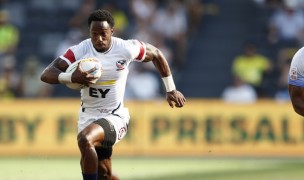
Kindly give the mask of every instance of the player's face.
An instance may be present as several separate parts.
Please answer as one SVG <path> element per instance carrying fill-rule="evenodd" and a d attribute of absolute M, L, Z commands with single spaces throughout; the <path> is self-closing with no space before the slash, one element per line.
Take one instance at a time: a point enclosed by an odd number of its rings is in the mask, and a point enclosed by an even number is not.
<path fill-rule="evenodd" d="M 113 32 L 113 28 L 109 25 L 107 21 L 92 21 L 89 30 L 90 28 L 90 34 L 91 40 L 95 49 L 99 52 L 104 52 L 108 50 L 110 46 L 111 38 Z"/>

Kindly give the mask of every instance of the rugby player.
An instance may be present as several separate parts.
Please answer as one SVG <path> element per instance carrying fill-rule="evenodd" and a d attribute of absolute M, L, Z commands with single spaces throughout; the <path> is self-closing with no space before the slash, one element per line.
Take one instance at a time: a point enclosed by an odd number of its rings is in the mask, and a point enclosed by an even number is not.
<path fill-rule="evenodd" d="M 41 75 L 41 80 L 47 83 L 52 84 L 79 83 L 88 86 L 81 90 L 81 106 L 79 111 L 78 128 L 78 146 L 81 153 L 81 167 L 84 180 L 109 179 L 118 179 L 118 176 L 113 174 L 111 165 L 112 149 L 113 145 L 119 142 L 127 133 L 130 116 L 127 108 L 124 107 L 123 99 L 128 72 L 128 66 L 133 62 L 147 62 L 152 61 L 163 80 L 166 90 L 166 98 L 169 105 L 173 108 L 174 106 L 180 108 L 184 106 L 186 100 L 183 94 L 176 89 L 171 72 L 170 68 L 162 52 L 151 44 L 132 39 L 133 40 L 124 40 L 113 36 L 115 22 L 110 12 L 101 9 L 93 12 L 88 19 L 88 25 L 90 34 L 89 38 L 70 48 L 61 56 L 57 58 L 47 66 Z M 96 84 L 92 84 L 94 77 L 87 72 L 82 72 L 79 67 L 72 73 L 65 72 L 69 65 L 84 58 L 93 58 L 99 60 L 102 65 L 102 75 Z"/>

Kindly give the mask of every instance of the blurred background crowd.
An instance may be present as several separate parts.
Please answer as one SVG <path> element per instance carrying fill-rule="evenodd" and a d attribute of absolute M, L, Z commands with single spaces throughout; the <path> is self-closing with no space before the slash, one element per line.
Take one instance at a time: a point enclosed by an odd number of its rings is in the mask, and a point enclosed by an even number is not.
<path fill-rule="evenodd" d="M 7 100 L 17 98 L 66 97 L 79 97 L 79 92 L 71 90 L 61 85 L 51 86 L 40 81 L 40 73 L 52 60 L 65 52 L 67 48 L 89 37 L 88 34 L 87 17 L 94 10 L 100 8 L 106 9 L 112 12 L 116 22 L 114 35 L 126 39 L 136 39 L 153 44 L 164 53 L 171 67 L 177 87 L 189 98 L 221 98 L 227 102 L 242 103 L 252 103 L 261 98 L 271 98 L 281 101 L 289 101 L 287 86 L 288 71 L 292 56 L 304 43 L 304 0 L 191 0 L 130 0 L 126 1 L 110 0 L 0 0 L 0 100 Z M 134 63 L 131 67 L 126 93 L 126 98 L 133 99 L 152 99 L 164 96 L 164 88 L 158 74 L 153 65 L 148 63 L 142 64 Z"/>

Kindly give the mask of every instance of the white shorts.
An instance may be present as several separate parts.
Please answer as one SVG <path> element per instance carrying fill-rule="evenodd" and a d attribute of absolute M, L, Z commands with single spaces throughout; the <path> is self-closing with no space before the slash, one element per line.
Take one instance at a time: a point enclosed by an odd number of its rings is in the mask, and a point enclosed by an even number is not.
<path fill-rule="evenodd" d="M 86 127 L 95 121 L 99 119 L 103 118 L 107 120 L 112 123 L 115 129 L 116 133 L 116 139 L 115 144 L 119 142 L 126 134 L 127 133 L 130 116 L 127 108 L 120 108 L 116 114 L 106 113 L 102 113 L 96 109 L 90 108 L 85 108 L 84 112 L 83 113 L 83 108 L 80 108 L 79 112 L 78 127 L 78 133 L 80 132 Z"/>

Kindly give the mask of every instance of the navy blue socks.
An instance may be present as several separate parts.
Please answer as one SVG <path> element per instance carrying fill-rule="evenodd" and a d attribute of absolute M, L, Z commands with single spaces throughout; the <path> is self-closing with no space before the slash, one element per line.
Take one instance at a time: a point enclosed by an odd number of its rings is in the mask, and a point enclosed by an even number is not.
<path fill-rule="evenodd" d="M 83 180 L 97 180 L 97 174 L 86 174 L 82 173 L 83 177 Z"/>

